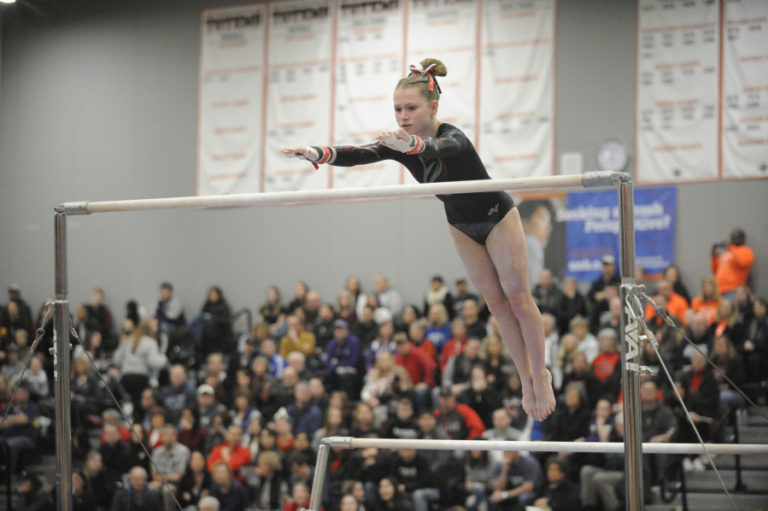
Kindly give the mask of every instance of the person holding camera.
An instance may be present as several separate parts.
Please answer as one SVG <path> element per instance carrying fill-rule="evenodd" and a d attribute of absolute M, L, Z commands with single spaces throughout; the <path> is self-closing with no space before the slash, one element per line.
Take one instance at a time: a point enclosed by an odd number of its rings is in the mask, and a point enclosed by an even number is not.
<path fill-rule="evenodd" d="M 730 234 L 730 242 L 715 243 L 711 250 L 711 266 L 721 297 L 732 300 L 738 287 L 745 285 L 749 276 L 750 270 L 755 258 L 753 250 L 746 245 L 746 236 L 743 230 L 735 227 Z"/>

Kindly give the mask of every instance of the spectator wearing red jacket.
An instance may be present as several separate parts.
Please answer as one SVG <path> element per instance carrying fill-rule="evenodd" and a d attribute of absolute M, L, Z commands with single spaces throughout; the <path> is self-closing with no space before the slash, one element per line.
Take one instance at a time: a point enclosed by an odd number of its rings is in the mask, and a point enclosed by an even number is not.
<path fill-rule="evenodd" d="M 418 410 L 424 410 L 430 403 L 430 389 L 435 386 L 435 370 L 437 365 L 435 361 L 431 358 L 422 350 L 412 344 L 404 334 L 398 333 L 393 338 L 396 346 L 395 363 L 405 368 L 408 373 L 416 393 L 417 407 Z"/>
<path fill-rule="evenodd" d="M 207 463 L 208 470 L 213 472 L 214 467 L 217 463 L 222 462 L 226 463 L 229 467 L 235 480 L 242 483 L 243 478 L 240 472 L 240 468 L 251 463 L 251 450 L 242 445 L 242 427 L 238 425 L 231 425 L 227 430 L 225 436 L 225 443 L 219 445 L 213 448 L 208 458 Z"/>
<path fill-rule="evenodd" d="M 485 427 L 482 420 L 472 408 L 467 405 L 458 403 L 450 387 L 442 387 L 439 392 L 438 397 L 438 407 L 434 413 L 437 420 L 437 428 L 441 429 L 451 440 L 472 440 L 481 437 L 485 430 Z"/>
<path fill-rule="evenodd" d="M 730 243 L 725 249 L 725 243 L 713 245 L 711 253 L 711 268 L 716 280 L 718 289 L 724 299 L 732 299 L 736 289 L 740 286 L 745 285 L 755 258 L 753 250 L 746 245 L 746 236 L 743 230 L 737 228 L 730 233 Z"/>

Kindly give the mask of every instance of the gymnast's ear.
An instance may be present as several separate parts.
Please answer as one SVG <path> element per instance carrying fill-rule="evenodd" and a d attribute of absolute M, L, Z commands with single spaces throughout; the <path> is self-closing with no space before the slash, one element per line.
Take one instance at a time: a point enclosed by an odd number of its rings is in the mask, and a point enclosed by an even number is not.
<path fill-rule="evenodd" d="M 436 99 L 435 99 L 431 101 L 430 109 L 431 107 L 431 113 L 433 116 L 437 113 L 439 105 L 439 101 Z"/>

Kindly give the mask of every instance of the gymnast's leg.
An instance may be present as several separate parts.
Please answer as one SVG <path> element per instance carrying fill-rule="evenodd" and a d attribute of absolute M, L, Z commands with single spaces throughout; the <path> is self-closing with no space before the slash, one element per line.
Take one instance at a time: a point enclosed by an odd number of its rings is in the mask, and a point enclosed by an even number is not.
<path fill-rule="evenodd" d="M 532 382 L 536 403 L 534 418 L 541 421 L 554 411 L 555 400 L 551 382 L 551 375 L 546 368 L 543 323 L 540 312 L 531 295 L 528 278 L 526 242 L 518 210 L 513 207 L 491 231 L 486 241 L 486 248 L 499 276 L 499 282 L 511 309 L 517 320 L 530 361 Z"/>
<path fill-rule="evenodd" d="M 478 243 L 453 226 L 449 226 L 458 253 L 467 271 L 468 276 L 476 288 L 483 296 L 491 312 L 495 318 L 503 340 L 510 352 L 521 379 L 523 394 L 523 408 L 526 413 L 538 419 L 534 414 L 536 403 L 532 381 L 530 358 L 523 340 L 520 326 L 501 285 L 498 273 L 485 246 Z"/>

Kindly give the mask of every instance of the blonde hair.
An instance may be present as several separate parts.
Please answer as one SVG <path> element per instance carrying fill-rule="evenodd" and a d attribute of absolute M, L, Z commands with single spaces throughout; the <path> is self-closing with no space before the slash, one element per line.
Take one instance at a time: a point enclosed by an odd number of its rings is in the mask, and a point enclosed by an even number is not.
<path fill-rule="evenodd" d="M 408 76 L 398 81 L 395 90 L 408 87 L 417 87 L 428 101 L 436 100 L 440 100 L 440 89 L 435 79 L 438 76 L 442 77 L 447 75 L 447 68 L 440 60 L 432 58 L 426 58 L 420 62 L 421 70 L 412 70 Z M 430 84 L 434 84 L 433 85 L 430 91 Z M 429 69 L 431 65 L 435 66 Z M 431 79 L 429 75 L 432 75 Z"/>

